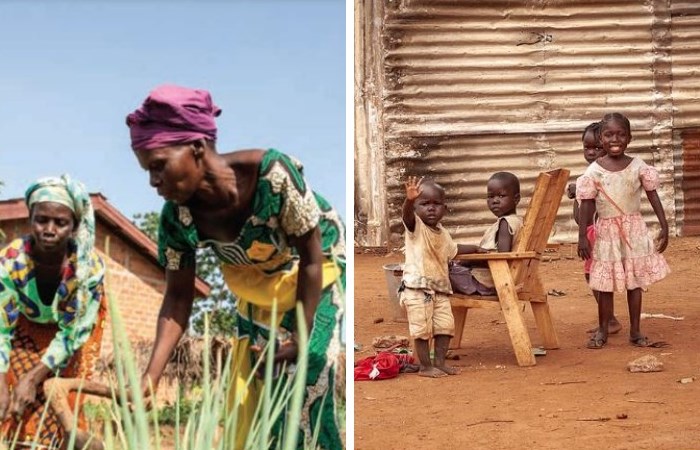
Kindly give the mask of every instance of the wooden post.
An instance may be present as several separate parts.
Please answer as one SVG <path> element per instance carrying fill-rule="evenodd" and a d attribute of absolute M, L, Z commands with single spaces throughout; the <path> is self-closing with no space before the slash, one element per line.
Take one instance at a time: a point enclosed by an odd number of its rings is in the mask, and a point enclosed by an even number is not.
<path fill-rule="evenodd" d="M 460 306 L 452 306 L 452 311 L 454 318 L 455 327 L 454 332 L 454 337 L 450 340 L 449 349 L 457 349 L 461 348 L 461 341 L 462 337 L 467 313 L 469 308 Z"/>
<path fill-rule="evenodd" d="M 538 329 L 543 340 L 543 344 L 546 349 L 555 349 L 559 348 L 558 338 L 551 318 L 548 302 L 529 302 L 533 312 Z M 544 289 L 539 274 L 536 274 L 533 284 L 533 290 L 536 294 L 545 295 Z"/>
<path fill-rule="evenodd" d="M 519 309 L 518 297 L 509 268 L 508 262 L 501 260 L 488 261 L 490 269 L 498 295 L 501 306 L 517 361 L 520 366 L 532 366 L 536 364 L 528 332 Z"/>

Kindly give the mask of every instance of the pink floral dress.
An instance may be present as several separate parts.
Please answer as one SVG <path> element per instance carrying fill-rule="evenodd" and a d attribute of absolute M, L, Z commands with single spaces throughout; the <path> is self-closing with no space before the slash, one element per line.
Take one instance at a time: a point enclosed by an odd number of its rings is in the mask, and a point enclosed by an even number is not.
<path fill-rule="evenodd" d="M 655 168 L 648 166 L 641 158 L 635 157 L 625 169 L 618 171 L 608 171 L 596 162 L 590 165 L 582 176 L 577 179 L 576 194 L 578 200 L 595 199 L 598 218 L 595 224 L 596 239 L 592 252 L 592 262 L 590 274 L 590 287 L 595 290 L 605 292 L 623 291 L 646 287 L 664 278 L 670 273 L 670 269 L 663 256 L 656 251 L 656 247 L 640 212 L 642 188 L 646 191 L 656 190 L 659 186 L 659 176 Z"/>

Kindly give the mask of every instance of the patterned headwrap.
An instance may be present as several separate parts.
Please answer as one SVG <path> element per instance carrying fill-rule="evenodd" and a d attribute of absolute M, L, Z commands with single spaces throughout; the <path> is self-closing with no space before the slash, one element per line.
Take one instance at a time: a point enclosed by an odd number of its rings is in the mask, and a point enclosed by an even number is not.
<path fill-rule="evenodd" d="M 49 177 L 40 179 L 28 187 L 25 193 L 25 202 L 30 211 L 34 204 L 44 202 L 53 202 L 61 204 L 69 208 L 73 213 L 78 223 L 78 227 L 74 235 L 74 239 L 76 246 L 77 260 L 76 277 L 78 284 L 78 305 L 87 305 L 91 294 L 88 287 L 88 280 L 91 274 L 90 262 L 95 240 L 95 219 L 92 204 L 88 193 L 84 185 L 77 180 L 72 179 L 68 174 L 60 177 Z"/>
<path fill-rule="evenodd" d="M 147 98 L 139 108 L 127 116 L 126 123 L 130 130 L 132 150 L 148 150 L 170 145 L 190 142 L 204 138 L 216 142 L 217 132 L 215 118 L 220 115 L 221 109 L 214 104 L 208 90 L 194 89 L 173 85 L 161 85 L 152 90 Z"/>

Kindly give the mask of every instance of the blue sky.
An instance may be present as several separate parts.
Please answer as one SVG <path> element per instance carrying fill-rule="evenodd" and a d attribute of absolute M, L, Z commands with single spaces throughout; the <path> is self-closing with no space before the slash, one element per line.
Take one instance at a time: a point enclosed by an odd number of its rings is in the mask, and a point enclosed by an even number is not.
<path fill-rule="evenodd" d="M 0 135 L 0 179 L 6 185 L 0 189 L 0 199 L 21 197 L 27 185 L 38 177 L 68 172 L 85 183 L 91 192 L 102 192 L 127 218 L 138 212 L 159 210 L 162 204 L 131 152 L 125 116 L 139 105 L 154 86 L 166 82 L 207 89 L 223 112 L 217 120 L 219 129 L 218 148 L 220 152 L 246 148 L 276 148 L 302 159 L 310 185 L 329 199 L 345 218 L 345 25 L 345 4 L 344 0 L 198 2 L 181 0 L 173 1 L 104 1 L 0 2 Z"/>

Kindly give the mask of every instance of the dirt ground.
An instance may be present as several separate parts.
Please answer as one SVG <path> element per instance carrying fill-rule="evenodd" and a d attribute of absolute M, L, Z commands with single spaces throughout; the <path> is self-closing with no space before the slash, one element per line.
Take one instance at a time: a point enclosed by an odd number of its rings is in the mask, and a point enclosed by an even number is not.
<path fill-rule="evenodd" d="M 564 296 L 548 297 L 561 348 L 537 358 L 537 366 L 525 368 L 517 366 L 500 310 L 471 309 L 468 315 L 458 361 L 449 361 L 462 369 L 459 375 L 438 379 L 428 379 L 412 374 L 402 374 L 392 380 L 355 382 L 355 448 L 360 449 L 450 448 L 516 449 L 521 448 L 570 449 L 700 449 L 700 423 L 697 405 L 700 394 L 700 342 L 695 340 L 700 324 L 700 270 L 700 237 L 673 238 L 665 254 L 673 272 L 668 278 L 653 286 L 643 295 L 643 311 L 685 318 L 681 320 L 650 318 L 642 320 L 642 330 L 652 341 L 663 340 L 671 345 L 665 348 L 637 348 L 628 344 L 628 315 L 624 295 L 618 295 L 615 301 L 616 313 L 625 327 L 620 334 L 612 336 L 603 350 L 586 349 L 587 331 L 597 320 L 596 306 L 583 278 L 583 268 L 572 247 L 562 246 L 553 256 L 553 260 L 540 265 L 546 289 L 566 292 Z M 372 343 L 373 337 L 390 334 L 408 334 L 407 323 L 393 322 L 382 265 L 402 260 L 398 253 L 382 256 L 360 253 L 355 255 L 355 341 L 363 347 L 355 353 L 355 360 L 374 354 Z M 653 373 L 630 373 L 626 368 L 629 361 L 648 354 L 655 355 L 665 364 L 665 371 Z M 541 344 L 531 311 L 528 306 L 524 315 L 534 347 Z M 695 377 L 694 382 L 682 384 L 679 379 Z"/>

